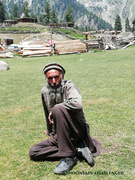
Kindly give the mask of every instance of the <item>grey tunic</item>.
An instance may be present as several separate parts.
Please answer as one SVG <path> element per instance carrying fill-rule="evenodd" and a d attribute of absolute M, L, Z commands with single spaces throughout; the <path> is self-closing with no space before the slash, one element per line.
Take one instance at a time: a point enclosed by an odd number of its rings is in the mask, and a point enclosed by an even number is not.
<path fill-rule="evenodd" d="M 61 101 L 62 102 L 58 104 L 73 112 L 76 114 L 76 118 L 83 122 L 86 122 L 83 111 L 82 103 L 82 99 L 81 95 L 78 90 L 76 86 L 73 82 L 69 81 L 64 81 L 63 91 Z M 43 87 L 41 91 L 41 94 L 43 106 L 46 119 L 48 133 L 50 133 L 52 132 L 52 128 L 50 124 L 49 123 L 48 117 L 49 113 L 52 109 L 54 106 L 50 104 L 50 100 L 49 91 L 47 87 Z M 57 106 L 57 104 L 54 105 Z"/>
<path fill-rule="evenodd" d="M 49 113 L 52 109 L 55 106 L 60 105 L 65 108 L 70 112 L 71 112 L 73 118 L 71 119 L 74 121 L 78 121 L 79 123 L 80 124 L 86 128 L 86 133 L 85 140 L 88 146 L 92 152 L 93 154 L 93 156 L 98 156 L 100 153 L 100 142 L 90 137 L 89 132 L 89 126 L 86 122 L 86 118 L 85 120 L 82 104 L 82 99 L 81 95 L 78 90 L 78 89 L 75 84 L 71 81 L 65 81 L 64 80 L 63 91 L 61 95 L 61 102 L 58 104 L 50 104 L 50 100 L 49 91 L 47 87 L 43 87 L 41 91 L 41 94 L 44 111 L 46 119 L 47 128 L 49 136 L 52 133 L 53 129 L 52 125 L 50 124 L 49 123 L 48 117 Z"/>

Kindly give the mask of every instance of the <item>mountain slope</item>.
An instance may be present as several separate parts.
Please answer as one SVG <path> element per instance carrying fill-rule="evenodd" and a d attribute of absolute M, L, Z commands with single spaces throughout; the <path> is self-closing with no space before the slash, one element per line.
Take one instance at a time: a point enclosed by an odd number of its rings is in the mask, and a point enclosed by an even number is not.
<path fill-rule="evenodd" d="M 54 9 L 58 16 L 59 20 L 63 21 L 64 19 L 64 13 L 68 5 L 72 5 L 71 6 L 74 10 L 73 15 L 74 19 L 78 22 L 77 20 L 83 24 L 83 20 L 86 19 L 86 15 L 88 15 L 87 20 L 88 21 L 93 19 L 91 18 L 97 19 L 97 16 L 101 18 L 112 25 L 114 27 L 115 18 L 118 13 L 121 17 L 123 28 L 124 31 L 125 21 L 125 20 L 128 16 L 130 23 L 132 26 L 132 22 L 135 18 L 135 1 L 133 0 L 69 0 L 42 0 L 28 0 L 26 1 L 29 3 L 29 7 L 32 11 L 34 14 L 39 15 L 44 12 L 44 6 L 47 1 L 49 2 L 50 6 Z M 21 7 L 22 3 L 27 0 L 25 0 L 3 0 L 5 7 L 6 11 L 10 14 L 12 13 L 12 8 L 16 2 L 18 6 L 21 14 Z M 104 28 L 109 27 L 107 23 Z M 95 24 L 96 28 L 99 25 Z M 92 13 L 96 14 L 95 15 L 94 17 Z M 89 23 L 91 25 L 93 21 Z M 92 18 L 89 17 L 92 16 Z M 86 25 L 85 23 L 84 26 Z"/>
<path fill-rule="evenodd" d="M 119 14 L 121 18 L 123 27 L 123 29 L 125 24 L 125 20 L 128 16 L 131 25 L 132 23 L 132 22 L 135 18 L 135 1 L 133 0 L 116 0 L 118 1 L 110 0 L 78 0 L 76 1 L 82 4 L 86 7 L 88 11 L 90 11 L 94 13 L 106 21 L 110 23 L 114 26 L 115 18 L 117 14 Z"/>
<path fill-rule="evenodd" d="M 85 27 L 86 25 L 88 26 L 92 26 L 92 28 L 99 28 L 99 29 L 103 28 L 107 28 L 111 29 L 112 28 L 110 24 L 108 23 L 107 23 L 91 12 L 90 12 L 81 4 L 75 0 L 54 0 L 50 0 L 48 1 L 52 9 L 54 9 L 56 13 L 59 20 L 60 21 L 64 21 L 65 11 L 66 10 L 68 5 L 70 5 L 73 9 L 73 15 L 75 22 L 78 22 L 77 20 L 81 17 L 86 15 L 89 22 L 89 24 L 80 23 L 81 25 L 81 26 Z M 44 10 L 45 2 L 46 4 L 47 0 L 27 0 L 28 4 L 29 2 L 29 7 L 31 11 L 32 12 L 38 16 L 43 13 L 45 13 Z M 15 0 L 17 1 L 11 0 L 3 0 L 4 4 L 5 4 L 6 10 L 9 14 L 12 14 L 12 10 L 15 3 L 17 3 L 18 6 L 20 11 L 20 17 L 21 15 L 21 6 L 25 0 Z M 81 18 L 79 22 L 80 22 L 83 18 Z"/>

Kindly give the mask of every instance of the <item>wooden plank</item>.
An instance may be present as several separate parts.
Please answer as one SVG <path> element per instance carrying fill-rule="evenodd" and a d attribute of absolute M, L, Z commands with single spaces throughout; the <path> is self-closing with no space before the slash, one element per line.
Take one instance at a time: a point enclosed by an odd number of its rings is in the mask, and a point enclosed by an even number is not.
<path fill-rule="evenodd" d="M 53 43 L 57 45 L 58 44 L 71 44 L 82 43 L 81 40 L 73 40 L 69 41 L 63 41 Z"/>
<path fill-rule="evenodd" d="M 36 54 L 32 55 L 30 54 L 31 55 L 21 56 L 24 57 L 44 57 L 51 56 L 51 54 Z"/>
<path fill-rule="evenodd" d="M 82 47 L 70 47 L 66 48 L 60 48 L 56 50 L 60 51 L 64 51 L 62 50 L 67 51 L 71 51 L 78 50 L 83 49 L 81 50 L 86 50 L 86 48 Z"/>
<path fill-rule="evenodd" d="M 7 53 L 2 53 L 0 54 L 0 58 L 12 58 L 13 57 L 13 53 L 9 52 L 5 52 Z"/>
<path fill-rule="evenodd" d="M 38 47 L 40 48 L 36 47 L 38 48 L 32 47 L 27 47 L 22 49 L 25 50 L 35 51 L 44 50 L 51 50 L 51 48 L 49 47 Z"/>
<path fill-rule="evenodd" d="M 77 49 L 73 48 L 75 49 L 71 48 L 73 49 L 63 49 L 53 52 L 56 54 L 64 54 L 69 53 L 67 54 L 72 53 L 85 52 L 86 52 L 86 49 L 82 49 L 82 48 Z"/>
<path fill-rule="evenodd" d="M 82 46 L 80 47 L 85 47 L 85 44 L 81 43 L 76 43 L 78 44 L 66 44 L 62 45 L 64 44 L 61 45 L 61 44 L 54 46 L 54 49 L 59 48 L 71 47 L 76 46 L 77 47 Z"/>
<path fill-rule="evenodd" d="M 47 54 L 51 54 L 51 50 L 46 50 L 42 51 L 24 51 L 22 54 L 22 56 L 27 56 L 34 55 L 38 55 Z"/>
<path fill-rule="evenodd" d="M 69 49 L 75 49 L 73 48 L 80 49 L 78 48 L 86 49 L 86 46 L 81 45 L 77 45 L 75 46 L 71 46 L 59 47 L 54 48 L 54 50 Z"/>
<path fill-rule="evenodd" d="M 65 52 L 61 52 L 57 53 L 60 55 L 65 54 L 73 54 L 78 53 L 78 51 L 69 51 Z M 86 52 L 87 51 L 80 50 L 79 52 L 82 53 Z"/>
<path fill-rule="evenodd" d="M 82 40 L 74 40 L 70 41 L 66 41 L 57 43 L 54 43 L 54 54 L 66 54 L 73 53 L 84 52 L 88 51 L 86 50 L 86 46 L 85 44 L 80 41 Z"/>

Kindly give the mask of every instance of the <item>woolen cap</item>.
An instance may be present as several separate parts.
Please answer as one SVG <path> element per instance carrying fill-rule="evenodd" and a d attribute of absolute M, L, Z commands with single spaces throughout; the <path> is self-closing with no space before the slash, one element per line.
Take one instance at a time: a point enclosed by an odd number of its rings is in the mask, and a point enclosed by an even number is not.
<path fill-rule="evenodd" d="M 50 63 L 46 65 L 43 69 L 44 74 L 46 74 L 47 71 L 53 69 L 55 69 L 61 71 L 64 75 L 66 73 L 65 69 L 62 67 L 63 66 L 57 63 Z"/>

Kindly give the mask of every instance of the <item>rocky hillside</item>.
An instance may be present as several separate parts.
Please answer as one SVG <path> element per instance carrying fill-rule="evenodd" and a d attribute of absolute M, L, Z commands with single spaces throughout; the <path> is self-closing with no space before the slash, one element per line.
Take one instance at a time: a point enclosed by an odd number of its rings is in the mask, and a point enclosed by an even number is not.
<path fill-rule="evenodd" d="M 98 28 L 102 29 L 103 27 L 106 28 L 110 28 L 110 23 L 114 28 L 114 23 L 116 15 L 119 14 L 121 18 L 123 27 L 123 31 L 124 30 L 125 20 L 128 16 L 130 23 L 131 26 L 132 24 L 133 19 L 135 19 L 135 1 L 133 0 L 69 0 L 48 0 L 28 0 L 26 1 L 29 3 L 29 7 L 31 11 L 32 12 L 38 16 L 43 13 L 44 13 L 44 6 L 47 1 L 48 1 L 50 5 L 55 11 L 57 15 L 59 20 L 62 21 L 64 20 L 64 13 L 68 5 L 70 5 L 74 9 L 73 16 L 75 20 L 77 25 L 82 25 L 84 26 L 89 25 L 94 28 Z M 16 2 L 19 8 L 20 11 L 21 7 L 22 3 L 27 0 L 24 0 L 3 0 L 5 7 L 6 11 L 10 14 L 12 13 L 12 8 Z M 104 21 L 100 19 L 101 17 Z M 107 23 L 103 22 L 105 21 L 109 23 Z M 21 10 L 20 12 L 21 15 Z"/>
<path fill-rule="evenodd" d="M 124 27 L 125 21 L 125 20 L 128 16 L 130 23 L 131 26 L 132 24 L 132 22 L 135 18 L 135 1 L 133 0 L 75 0 L 86 7 L 88 11 L 91 11 L 108 22 L 114 26 L 114 21 L 117 14 L 119 14 L 121 18 L 123 27 Z"/>

